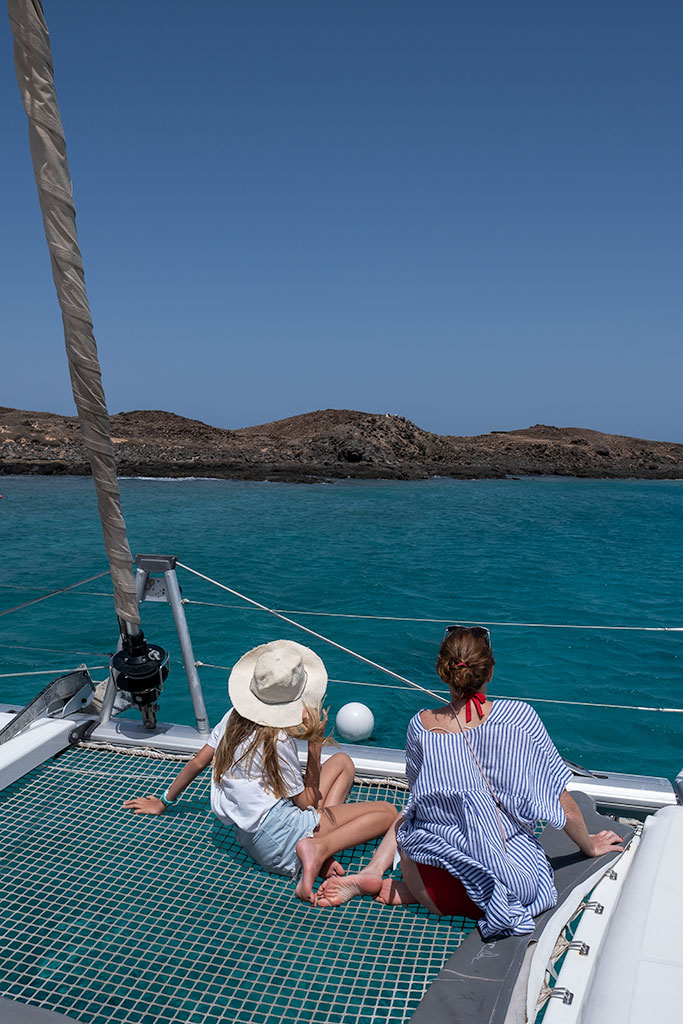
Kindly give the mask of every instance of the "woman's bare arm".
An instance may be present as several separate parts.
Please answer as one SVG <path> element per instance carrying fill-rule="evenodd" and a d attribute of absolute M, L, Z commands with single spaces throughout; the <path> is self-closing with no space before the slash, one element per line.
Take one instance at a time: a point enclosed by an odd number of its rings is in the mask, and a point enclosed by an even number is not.
<path fill-rule="evenodd" d="M 304 711 L 304 726 L 309 730 L 313 724 L 316 732 L 308 739 L 307 764 L 304 779 L 304 790 L 291 798 L 293 803 L 298 807 L 304 809 L 310 806 L 317 808 L 322 799 L 320 788 L 321 758 L 322 747 L 324 740 L 324 733 L 328 718 L 327 711 L 322 711 L 318 723 L 312 723 L 312 715 L 308 708 Z"/>
<path fill-rule="evenodd" d="M 310 806 L 317 807 L 322 798 L 320 787 L 321 755 L 322 743 L 308 742 L 308 748 L 307 765 L 304 777 L 304 790 L 290 799 L 297 806 L 304 809 Z"/>
<path fill-rule="evenodd" d="M 564 830 L 587 857 L 596 857 L 609 852 L 623 850 L 622 839 L 616 832 L 604 830 L 596 834 L 589 834 L 579 807 L 573 798 L 566 789 L 560 797 L 560 803 L 566 815 L 566 823 Z"/>
<path fill-rule="evenodd" d="M 183 768 L 167 789 L 169 800 L 175 800 L 213 760 L 214 748 L 206 744 L 200 750 Z M 131 810 L 136 814 L 145 814 L 158 815 L 164 813 L 166 806 L 160 798 L 152 795 L 141 797 L 131 798 L 123 802 L 123 807 Z"/>

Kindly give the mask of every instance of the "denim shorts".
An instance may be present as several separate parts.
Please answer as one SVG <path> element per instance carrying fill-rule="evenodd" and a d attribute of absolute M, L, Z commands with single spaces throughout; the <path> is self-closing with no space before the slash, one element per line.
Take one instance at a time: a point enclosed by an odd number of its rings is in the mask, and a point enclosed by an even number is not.
<path fill-rule="evenodd" d="M 300 809 L 289 800 L 281 799 L 273 806 L 260 826 L 255 832 L 248 832 L 235 827 L 236 838 L 245 851 L 266 870 L 293 878 L 297 877 L 301 869 L 301 865 L 296 853 L 296 845 L 301 839 L 312 835 L 320 820 L 320 814 L 311 807 Z"/>

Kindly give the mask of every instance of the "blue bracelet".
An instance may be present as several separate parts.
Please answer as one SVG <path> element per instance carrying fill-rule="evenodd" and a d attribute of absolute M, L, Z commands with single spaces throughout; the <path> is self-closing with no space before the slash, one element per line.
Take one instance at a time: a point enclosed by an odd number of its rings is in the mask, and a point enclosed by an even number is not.
<path fill-rule="evenodd" d="M 160 798 L 164 804 L 168 809 L 168 806 L 176 801 L 178 797 L 171 799 L 168 795 L 168 787 Z"/>

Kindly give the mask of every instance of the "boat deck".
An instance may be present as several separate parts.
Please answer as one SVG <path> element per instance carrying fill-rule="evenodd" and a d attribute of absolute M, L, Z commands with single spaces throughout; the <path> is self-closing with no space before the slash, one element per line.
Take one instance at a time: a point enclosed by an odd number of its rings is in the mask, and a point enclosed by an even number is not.
<path fill-rule="evenodd" d="M 351 1023 L 409 1020 L 431 981 L 475 924 L 464 918 L 437 918 L 418 907 L 387 909 L 366 898 L 332 910 L 307 907 L 295 899 L 293 882 L 263 871 L 246 857 L 228 830 L 218 824 L 209 810 L 207 777 L 198 779 L 169 813 L 159 817 L 134 816 L 120 808 L 126 796 L 162 792 L 179 770 L 177 762 L 74 747 L 37 768 L 0 794 L 0 843 L 4 865 L 0 879 L 1 936 L 5 967 L 0 995 L 56 1011 L 88 1024 L 166 1024 L 212 1024 L 217 1021 Z M 355 785 L 350 799 L 388 799 L 402 806 L 406 791 L 389 783 Z M 347 870 L 357 868 L 370 854 L 359 846 L 340 858 Z"/>

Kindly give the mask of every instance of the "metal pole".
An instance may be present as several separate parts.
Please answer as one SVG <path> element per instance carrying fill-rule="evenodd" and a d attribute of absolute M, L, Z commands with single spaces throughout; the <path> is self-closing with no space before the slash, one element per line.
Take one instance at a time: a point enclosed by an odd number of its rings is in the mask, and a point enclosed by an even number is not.
<path fill-rule="evenodd" d="M 116 690 L 111 673 L 110 671 L 100 712 L 99 717 L 99 725 L 107 724 L 110 720 L 116 695 Z"/>
<path fill-rule="evenodd" d="M 110 671 L 108 680 L 99 716 L 99 724 L 106 724 L 110 721 L 116 697 L 116 688 Z M 134 583 L 138 605 L 142 602 L 149 573 L 139 568 L 136 571 Z M 136 635 L 139 631 L 139 627 L 135 625 L 132 629 L 130 623 L 126 623 L 129 635 Z M 122 639 L 119 635 L 116 651 L 122 650 Z"/>
<path fill-rule="evenodd" d="M 195 663 L 194 655 L 178 582 L 175 570 L 171 569 L 164 572 L 167 590 L 167 600 L 171 606 L 180 643 L 185 668 L 196 718 L 198 731 L 203 735 L 207 735 L 210 730 L 201 684 Z"/>
<path fill-rule="evenodd" d="M 135 584 L 136 596 L 138 604 L 142 603 L 149 575 L 148 571 L 138 567 L 136 571 L 135 580 Z"/>

